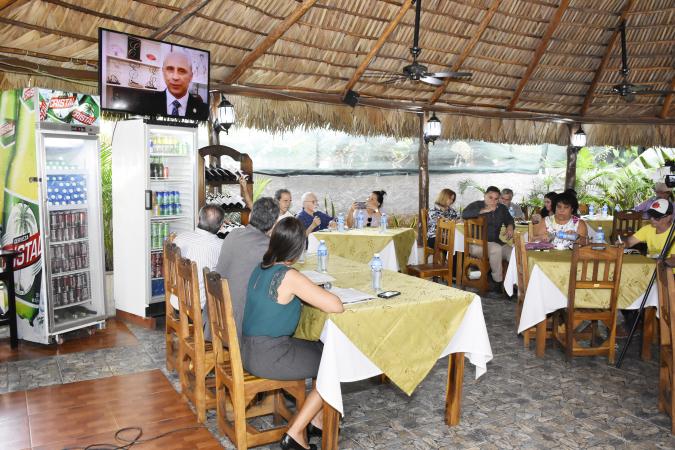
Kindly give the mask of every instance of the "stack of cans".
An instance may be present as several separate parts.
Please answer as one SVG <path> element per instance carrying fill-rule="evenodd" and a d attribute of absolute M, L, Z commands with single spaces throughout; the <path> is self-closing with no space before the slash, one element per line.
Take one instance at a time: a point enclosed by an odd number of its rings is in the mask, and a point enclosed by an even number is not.
<path fill-rule="evenodd" d="M 90 286 L 89 273 L 85 272 L 77 274 L 60 276 L 52 278 L 52 285 L 54 302 L 54 306 L 58 307 L 81 302 L 90 299 Z"/>
<path fill-rule="evenodd" d="M 50 217 L 50 240 L 53 242 L 59 242 L 85 238 L 88 236 L 87 221 L 87 210 L 77 210 L 75 211 L 53 211 L 49 213 Z"/>
<path fill-rule="evenodd" d="M 48 204 L 51 206 L 62 206 L 86 204 L 87 198 L 87 191 L 85 175 L 47 175 L 47 188 Z"/>

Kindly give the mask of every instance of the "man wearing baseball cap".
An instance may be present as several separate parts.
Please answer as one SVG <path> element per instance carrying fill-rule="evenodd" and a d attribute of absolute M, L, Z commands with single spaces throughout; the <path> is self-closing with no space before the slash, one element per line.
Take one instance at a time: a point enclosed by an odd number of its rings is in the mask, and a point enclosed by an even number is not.
<path fill-rule="evenodd" d="M 672 189 L 662 182 L 659 182 L 654 185 L 655 196 L 654 196 L 643 202 L 633 208 L 634 210 L 639 212 L 643 212 L 643 218 L 648 218 L 646 213 L 653 203 L 655 201 L 660 199 L 667 200 L 672 203 Z"/>
<path fill-rule="evenodd" d="M 660 199 L 653 202 L 647 211 L 649 219 L 649 224 L 641 228 L 634 234 L 626 239 L 626 246 L 631 247 L 641 242 L 646 242 L 649 255 L 658 255 L 665 245 L 669 230 L 672 224 L 673 214 L 673 204 L 668 200 Z M 672 248 L 668 251 L 667 256 L 671 256 Z"/>

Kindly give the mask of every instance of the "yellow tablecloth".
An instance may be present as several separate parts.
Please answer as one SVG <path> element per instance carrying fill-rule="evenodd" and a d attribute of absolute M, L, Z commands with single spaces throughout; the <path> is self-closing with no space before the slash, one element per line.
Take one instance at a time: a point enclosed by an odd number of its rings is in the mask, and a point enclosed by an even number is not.
<path fill-rule="evenodd" d="M 431 369 L 456 332 L 475 294 L 390 271 L 384 271 L 382 281 L 383 289 L 400 291 L 402 295 L 389 299 L 376 299 L 360 303 L 345 305 L 346 311 L 341 314 L 328 314 L 307 305 L 303 306 L 301 317 L 295 336 L 303 339 L 317 340 L 328 318 L 347 336 L 354 345 L 406 393 L 410 395 Z M 367 265 L 331 255 L 328 272 L 337 280 L 332 284 L 338 287 L 349 287 L 371 293 L 371 275 Z M 316 265 L 316 256 L 310 256 L 305 263 L 296 265 L 297 270 L 312 270 Z"/>
<path fill-rule="evenodd" d="M 379 253 L 393 240 L 399 268 L 405 268 L 408 263 L 408 259 L 413 243 L 416 239 L 416 231 L 410 228 L 393 228 L 381 233 L 378 228 L 367 228 L 359 230 L 354 229 L 344 232 L 319 232 L 315 233 L 316 238 L 325 241 L 331 256 L 335 255 L 362 263 L 368 263 L 375 253 Z"/>
<path fill-rule="evenodd" d="M 618 294 L 618 309 L 628 308 L 638 297 L 644 293 L 653 272 L 655 264 L 653 260 L 640 255 L 624 255 L 621 275 L 620 288 Z M 528 267 L 530 274 L 536 264 L 550 280 L 566 295 L 568 291 L 572 251 L 553 251 L 549 252 L 527 251 Z M 609 307 L 609 290 L 583 290 L 577 290 L 576 297 L 576 306 L 583 308 L 596 308 Z"/>

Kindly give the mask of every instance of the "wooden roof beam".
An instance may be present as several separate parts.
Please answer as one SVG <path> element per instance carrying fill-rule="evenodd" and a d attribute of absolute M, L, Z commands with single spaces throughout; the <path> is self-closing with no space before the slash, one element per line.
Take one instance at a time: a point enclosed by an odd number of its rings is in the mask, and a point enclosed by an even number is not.
<path fill-rule="evenodd" d="M 450 70 L 454 72 L 459 70 L 461 66 L 471 53 L 480 40 L 490 21 L 496 12 L 500 5 L 502 0 L 494 0 L 492 4 L 479 24 L 478 29 L 471 38 L 469 42 L 462 52 L 458 57 Z M 437 87 L 429 101 L 429 104 L 434 104 L 443 94 L 446 90 L 451 80 L 450 78 L 446 78 L 441 86 Z"/>
<path fill-rule="evenodd" d="M 156 31 L 151 34 L 150 37 L 155 39 L 162 40 L 172 33 L 190 18 L 210 2 L 210 0 L 195 0 L 191 5 L 183 9 L 170 20 Z"/>
<path fill-rule="evenodd" d="M 562 17 L 569 4 L 569 0 L 562 0 L 556 10 L 553 17 L 549 23 L 546 30 L 524 75 L 521 79 L 507 108 L 508 111 L 512 111 L 517 103 L 520 96 L 524 88 L 537 66 L 548 46 L 551 38 L 554 32 L 560 23 Z"/>
<path fill-rule="evenodd" d="M 410 0 L 405 0 L 396 15 L 387 25 L 382 34 L 360 64 L 342 91 L 343 97 L 352 89 L 366 70 L 372 60 L 376 55 L 407 12 L 414 3 Z"/>
<path fill-rule="evenodd" d="M 671 104 L 673 100 L 673 94 L 672 92 L 666 96 L 662 108 L 659 114 L 660 118 L 664 119 L 668 117 Z M 671 91 L 675 90 L 675 76 L 671 79 L 670 88 Z"/>
<path fill-rule="evenodd" d="M 612 50 L 620 34 L 618 25 L 611 36 L 600 64 L 595 72 L 595 74 L 587 93 L 580 111 L 580 115 L 584 116 L 587 112 L 594 98 L 596 89 L 600 80 L 604 74 L 609 62 Z M 622 9 L 619 21 L 620 22 L 626 19 L 634 3 L 634 0 L 627 0 Z"/>
<path fill-rule="evenodd" d="M 248 68 L 259 58 L 294 24 L 315 4 L 317 0 L 305 0 L 287 17 L 273 29 L 263 41 L 237 65 L 233 71 L 222 81 L 226 84 L 234 84 Z"/>

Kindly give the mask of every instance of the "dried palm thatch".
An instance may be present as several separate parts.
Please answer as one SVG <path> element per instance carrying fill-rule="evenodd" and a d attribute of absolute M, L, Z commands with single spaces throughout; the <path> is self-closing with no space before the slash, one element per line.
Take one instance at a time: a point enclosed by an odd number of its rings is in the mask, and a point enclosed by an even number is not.
<path fill-rule="evenodd" d="M 417 135 L 418 119 L 415 112 L 433 110 L 443 114 L 444 137 L 519 143 L 568 143 L 568 123 L 584 123 L 591 144 L 674 145 L 672 95 L 640 95 L 631 103 L 609 91 L 622 79 L 618 24 L 626 20 L 631 83 L 657 90 L 675 90 L 675 5 L 669 0 L 423 0 L 420 41 L 423 51 L 418 61 L 432 70 L 472 71 L 472 80 L 451 79 L 439 87 L 411 81 L 382 84 L 382 80 L 411 62 L 409 51 L 412 42 L 414 13 L 409 0 L 229 0 L 226 5 L 215 0 L 121 0 L 102 2 L 83 0 L 13 0 L 0 2 L 0 88 L 33 85 L 95 93 L 97 81 L 98 26 L 211 51 L 211 86 L 237 97 L 238 114 L 247 124 L 275 131 L 297 126 L 327 126 L 357 134 Z M 342 105 L 342 99 L 349 89 L 359 92 L 361 104 L 352 110 Z"/>

